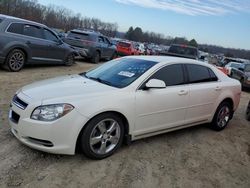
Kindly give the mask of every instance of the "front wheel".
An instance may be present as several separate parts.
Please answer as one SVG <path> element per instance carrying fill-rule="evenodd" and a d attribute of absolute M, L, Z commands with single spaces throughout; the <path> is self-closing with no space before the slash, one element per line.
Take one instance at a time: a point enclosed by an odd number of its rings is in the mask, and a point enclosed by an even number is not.
<path fill-rule="evenodd" d="M 114 114 L 110 113 L 107 113 L 99 115 L 90 121 L 86 126 L 86 127 L 81 136 L 81 147 L 83 151 L 84 154 L 88 157 L 94 159 L 102 159 L 107 157 L 111 155 L 121 146 L 124 135 L 124 128 L 122 120 L 117 116 Z"/>
<path fill-rule="evenodd" d="M 232 109 L 231 105 L 227 102 L 222 102 L 218 107 L 214 116 L 213 120 L 211 124 L 211 128 L 217 131 L 220 131 L 224 129 L 228 124 L 232 113 Z"/>
<path fill-rule="evenodd" d="M 75 58 L 74 54 L 69 54 L 66 59 L 65 64 L 66 66 L 70 66 L 74 64 L 75 62 Z"/>

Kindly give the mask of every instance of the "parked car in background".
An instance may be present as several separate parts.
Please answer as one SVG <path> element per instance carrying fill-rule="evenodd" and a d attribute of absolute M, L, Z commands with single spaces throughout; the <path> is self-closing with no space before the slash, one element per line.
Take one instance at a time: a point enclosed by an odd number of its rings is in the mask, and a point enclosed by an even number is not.
<path fill-rule="evenodd" d="M 225 65 L 225 69 L 227 70 L 227 73 L 230 77 L 231 75 L 231 70 L 234 69 L 239 69 L 242 65 L 242 63 L 234 62 L 229 62 L 229 63 Z"/>
<path fill-rule="evenodd" d="M 246 111 L 246 118 L 249 122 L 250 120 L 250 101 L 249 101 Z"/>
<path fill-rule="evenodd" d="M 109 60 L 113 59 L 117 57 L 117 51 L 116 46 L 109 41 L 108 37 L 105 36 L 98 32 L 91 30 L 82 29 L 82 30 L 78 29 L 74 29 L 74 30 L 69 31 L 67 35 L 64 39 L 64 41 L 70 45 L 75 47 L 78 51 L 81 57 L 83 57 L 91 60 L 92 63 L 98 63 L 101 59 L 105 59 Z"/>
<path fill-rule="evenodd" d="M 144 44 L 140 43 L 136 43 L 136 48 L 138 51 L 139 55 L 145 55 L 145 48 Z"/>
<path fill-rule="evenodd" d="M 52 153 L 65 154 L 74 154 L 77 148 L 81 148 L 86 156 L 96 159 L 102 159 L 111 155 L 120 147 L 123 141 L 127 142 L 183 128 L 205 123 L 210 123 L 211 128 L 219 131 L 224 129 L 228 124 L 239 104 L 241 91 L 240 82 L 223 74 L 213 66 L 196 61 L 191 59 L 161 56 L 130 56 L 113 60 L 85 73 L 77 75 L 70 75 L 42 81 L 25 86 L 17 92 L 12 101 L 9 116 L 9 121 L 12 132 L 18 140 L 32 148 Z"/>
<path fill-rule="evenodd" d="M 136 48 L 134 43 L 130 41 L 119 41 L 117 44 L 117 49 L 118 55 L 122 56 L 135 55 L 139 55 L 139 51 Z"/>
<path fill-rule="evenodd" d="M 51 64 L 59 64 L 72 65 L 74 62 L 74 57 L 79 54 L 70 46 L 66 44 L 50 29 L 46 26 L 38 23 L 14 17 L 4 15 L 0 15 L 0 64 L 10 71 L 16 72 L 21 70 L 25 64 L 32 64 L 42 63 Z"/>
<path fill-rule="evenodd" d="M 198 51 L 198 49 L 194 47 L 186 45 L 172 44 L 169 49 L 167 53 L 161 53 L 161 54 L 170 56 L 183 57 L 187 58 L 194 59 L 198 60 L 199 56 Z"/>
<path fill-rule="evenodd" d="M 233 68 L 232 70 L 231 68 L 231 77 L 237 79 L 241 82 L 243 88 L 246 87 L 246 88 L 250 88 L 250 63 L 242 63 L 240 67 L 237 69 Z"/>
<path fill-rule="evenodd" d="M 215 67 L 226 75 L 228 75 L 228 71 L 225 67 L 215 66 Z"/>

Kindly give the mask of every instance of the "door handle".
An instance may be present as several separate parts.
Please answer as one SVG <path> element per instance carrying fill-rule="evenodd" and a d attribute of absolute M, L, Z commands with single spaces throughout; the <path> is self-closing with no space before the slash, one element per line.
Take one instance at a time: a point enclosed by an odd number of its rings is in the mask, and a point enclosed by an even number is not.
<path fill-rule="evenodd" d="M 29 45 L 32 43 L 29 41 L 27 41 L 26 44 Z"/>
<path fill-rule="evenodd" d="M 188 93 L 188 91 L 186 90 L 180 90 L 178 94 L 179 95 L 187 95 Z"/>
<path fill-rule="evenodd" d="M 221 87 L 220 86 L 216 86 L 215 89 L 216 91 L 220 91 L 221 89 Z"/>

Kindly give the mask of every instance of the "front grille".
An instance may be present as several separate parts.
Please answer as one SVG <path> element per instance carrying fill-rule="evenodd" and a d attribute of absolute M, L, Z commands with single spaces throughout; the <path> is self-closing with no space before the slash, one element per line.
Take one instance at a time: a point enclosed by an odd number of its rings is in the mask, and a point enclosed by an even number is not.
<path fill-rule="evenodd" d="M 20 117 L 21 116 L 16 113 L 17 112 L 11 111 L 11 115 L 10 119 L 15 123 L 18 124 Z"/>
<path fill-rule="evenodd" d="M 24 110 L 24 108 L 25 110 L 28 105 L 27 103 L 22 100 L 16 95 L 12 98 L 14 99 L 12 100 L 15 105 L 20 108 Z"/>
<path fill-rule="evenodd" d="M 48 147 L 53 147 L 53 143 L 49 141 L 45 140 L 37 139 L 38 138 L 27 137 L 27 140 L 35 144 L 42 145 Z"/>

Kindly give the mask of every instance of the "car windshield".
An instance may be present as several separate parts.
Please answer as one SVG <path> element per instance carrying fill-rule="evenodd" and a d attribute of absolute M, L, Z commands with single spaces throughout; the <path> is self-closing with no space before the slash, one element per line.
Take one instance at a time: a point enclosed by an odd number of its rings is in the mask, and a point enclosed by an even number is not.
<path fill-rule="evenodd" d="M 123 59 L 119 59 L 113 60 L 85 73 L 79 74 L 93 80 L 100 82 L 104 84 L 119 88 L 123 88 L 129 85 L 137 79 L 148 70 L 157 63 L 157 62 L 138 59 L 130 58 L 121 58 Z"/>
<path fill-rule="evenodd" d="M 68 33 L 68 37 L 74 38 L 77 39 L 86 40 L 93 41 L 94 40 L 89 34 L 85 33 L 81 33 L 73 31 L 71 31 Z"/>
<path fill-rule="evenodd" d="M 122 47 L 130 47 L 132 45 L 130 43 L 120 42 L 117 44 Z"/>
<path fill-rule="evenodd" d="M 241 64 L 237 63 L 231 63 L 230 67 L 237 68 L 241 67 Z"/>

